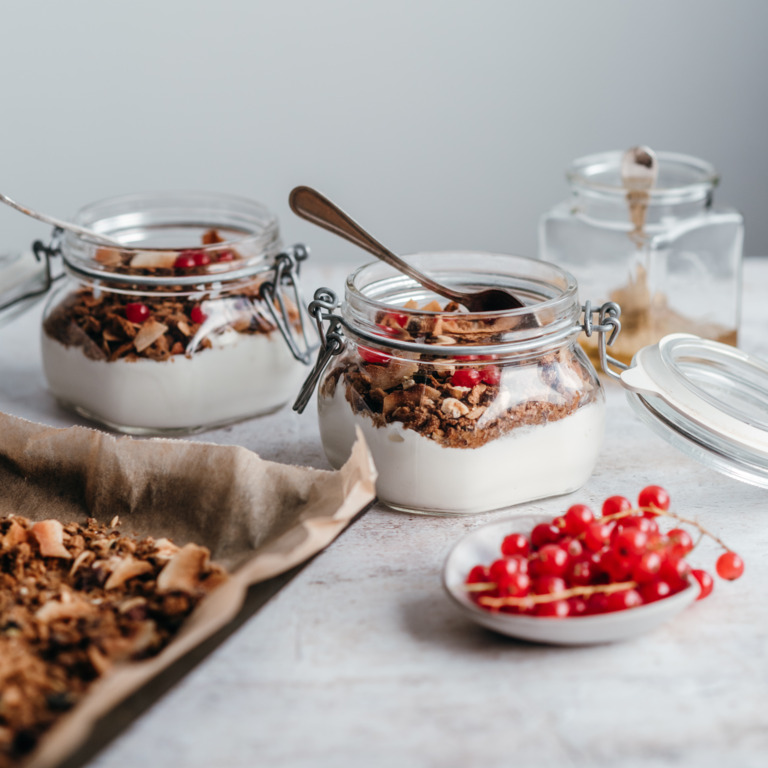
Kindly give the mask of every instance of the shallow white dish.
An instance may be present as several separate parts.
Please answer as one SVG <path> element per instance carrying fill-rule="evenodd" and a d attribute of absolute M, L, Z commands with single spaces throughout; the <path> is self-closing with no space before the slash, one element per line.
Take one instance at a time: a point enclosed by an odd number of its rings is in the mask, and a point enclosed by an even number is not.
<path fill-rule="evenodd" d="M 472 602 L 464 586 L 467 573 L 476 564 L 488 565 L 500 556 L 500 545 L 505 536 L 513 532 L 529 533 L 533 526 L 549 519 L 539 515 L 529 515 L 503 520 L 479 527 L 463 537 L 454 545 L 445 562 L 443 570 L 443 584 L 450 597 L 468 618 L 486 627 L 506 635 L 524 640 L 557 645 L 579 645 L 611 642 L 631 638 L 655 628 L 676 616 L 694 601 L 700 592 L 695 581 L 686 589 L 670 597 L 632 609 L 610 613 L 565 619 L 523 616 L 486 611 Z"/>

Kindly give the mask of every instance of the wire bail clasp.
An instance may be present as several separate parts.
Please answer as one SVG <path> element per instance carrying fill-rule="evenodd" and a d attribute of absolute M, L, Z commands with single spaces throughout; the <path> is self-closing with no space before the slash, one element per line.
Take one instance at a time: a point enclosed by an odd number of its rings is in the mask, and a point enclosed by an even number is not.
<path fill-rule="evenodd" d="M 297 244 L 276 255 L 272 279 L 264 281 L 260 288 L 260 295 L 275 324 L 280 331 L 294 357 L 299 361 L 308 365 L 318 344 L 310 341 L 307 332 L 307 318 L 300 292 L 298 282 L 301 262 L 305 261 L 309 254 L 308 250 L 303 244 Z M 286 301 L 284 293 L 287 292 L 298 313 L 298 323 L 291 319 L 291 309 Z"/>
<path fill-rule="evenodd" d="M 622 308 L 615 302 L 607 302 L 598 308 L 593 310 L 591 301 L 587 300 L 582 308 L 584 315 L 582 328 L 587 337 L 591 337 L 594 331 L 598 333 L 598 351 L 602 369 L 610 377 L 620 381 L 620 375 L 611 369 L 611 365 L 622 371 L 627 370 L 628 366 L 607 354 L 607 346 L 612 346 L 621 329 L 620 317 Z M 593 323 L 593 317 L 596 313 L 598 317 L 598 323 Z"/>
<path fill-rule="evenodd" d="M 19 305 L 47 293 L 55 281 L 59 280 L 64 274 L 60 272 L 54 276 L 52 265 L 52 259 L 60 254 L 60 241 L 64 231 L 58 227 L 53 229 L 50 244 L 46 245 L 42 240 L 33 241 L 32 250 L 36 261 L 43 263 L 43 273 L 19 286 L 4 297 L 0 296 L 0 313 L 10 312 L 12 307 L 16 307 L 15 314 L 19 309 Z"/>
<path fill-rule="evenodd" d="M 343 333 L 343 322 L 341 318 L 333 313 L 340 304 L 335 293 L 327 288 L 319 288 L 315 292 L 313 301 L 309 305 L 309 314 L 314 318 L 321 343 L 317 359 L 313 368 L 305 381 L 293 406 L 293 410 L 302 413 L 309 401 L 321 376 L 332 358 L 342 353 L 346 347 L 346 340 Z"/>

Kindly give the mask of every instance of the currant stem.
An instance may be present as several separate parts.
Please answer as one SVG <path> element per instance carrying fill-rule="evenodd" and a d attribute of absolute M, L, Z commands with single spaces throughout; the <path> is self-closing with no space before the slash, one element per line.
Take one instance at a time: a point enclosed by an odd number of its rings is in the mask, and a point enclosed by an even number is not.
<path fill-rule="evenodd" d="M 525 606 L 535 604 L 547 603 L 579 596 L 588 596 L 598 593 L 608 594 L 637 587 L 637 582 L 633 581 L 619 582 L 603 585 L 577 586 L 559 592 L 537 595 L 530 595 L 522 597 L 502 597 L 496 598 L 488 596 L 481 597 L 477 600 L 481 605 L 492 607 L 517 606 Z M 477 591 L 478 584 L 466 585 L 469 591 Z M 493 583 L 492 587 L 497 586 Z M 483 586 L 488 588 L 487 584 Z"/>
<path fill-rule="evenodd" d="M 598 519 L 602 521 L 611 521 L 640 513 L 651 512 L 658 516 L 666 516 L 694 527 L 700 532 L 701 536 L 708 536 L 722 547 L 725 551 L 732 551 L 719 537 L 713 534 L 697 521 L 684 517 L 672 512 L 660 508 L 650 504 L 650 506 L 627 510 L 603 517 Z M 698 545 L 701 539 L 695 543 Z"/>

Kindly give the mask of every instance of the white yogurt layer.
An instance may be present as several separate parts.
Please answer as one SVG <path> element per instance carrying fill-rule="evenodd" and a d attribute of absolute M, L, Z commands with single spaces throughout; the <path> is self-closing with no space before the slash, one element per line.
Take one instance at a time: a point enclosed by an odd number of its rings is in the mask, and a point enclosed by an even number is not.
<path fill-rule="evenodd" d="M 593 471 L 602 442 L 605 417 L 604 401 L 600 399 L 559 420 L 540 425 L 520 427 L 477 448 L 450 448 L 396 422 L 377 428 L 365 414 L 355 414 L 344 396 L 343 376 L 339 381 L 333 397 L 318 396 L 318 408 L 321 436 L 328 461 L 337 469 L 348 458 L 354 438 L 355 425 L 362 429 L 378 471 L 377 492 L 380 500 L 394 507 L 412 511 L 452 513 L 474 513 L 493 510 L 540 498 L 572 492 L 582 486 Z"/>
<path fill-rule="evenodd" d="M 106 361 L 88 359 L 79 347 L 67 347 L 42 332 L 42 353 L 44 370 L 51 392 L 61 401 L 87 416 L 110 426 L 133 432 L 184 431 L 218 425 L 275 410 L 295 395 L 306 372 L 304 366 L 294 359 L 280 334 L 243 334 L 231 331 L 212 338 L 213 348 L 201 350 L 191 357 L 176 354 L 164 362 L 147 359 Z"/>

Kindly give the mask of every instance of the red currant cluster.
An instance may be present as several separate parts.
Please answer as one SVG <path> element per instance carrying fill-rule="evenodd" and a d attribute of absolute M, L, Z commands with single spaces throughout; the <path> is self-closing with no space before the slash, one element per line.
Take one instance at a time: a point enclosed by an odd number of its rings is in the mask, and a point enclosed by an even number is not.
<path fill-rule="evenodd" d="M 627 609 L 660 600 L 683 590 L 695 579 L 701 588 L 698 600 L 708 596 L 713 588 L 713 578 L 705 570 L 692 569 L 685 558 L 694 547 L 693 538 L 684 528 L 676 527 L 664 533 L 659 529 L 658 517 L 666 516 L 695 527 L 703 535 L 709 535 L 726 550 L 717 560 L 716 571 L 721 578 L 732 580 L 742 576 L 744 565 L 740 557 L 696 522 L 669 512 L 670 497 L 660 486 L 647 486 L 639 495 L 637 508 L 624 496 L 611 496 L 602 503 L 602 516 L 596 517 L 589 507 L 577 503 L 551 522 L 536 525 L 528 537 L 519 532 L 508 535 L 501 544 L 501 557 L 489 565 L 475 565 L 466 577 L 466 587 L 474 602 L 490 611 L 560 618 L 599 614 Z"/>

